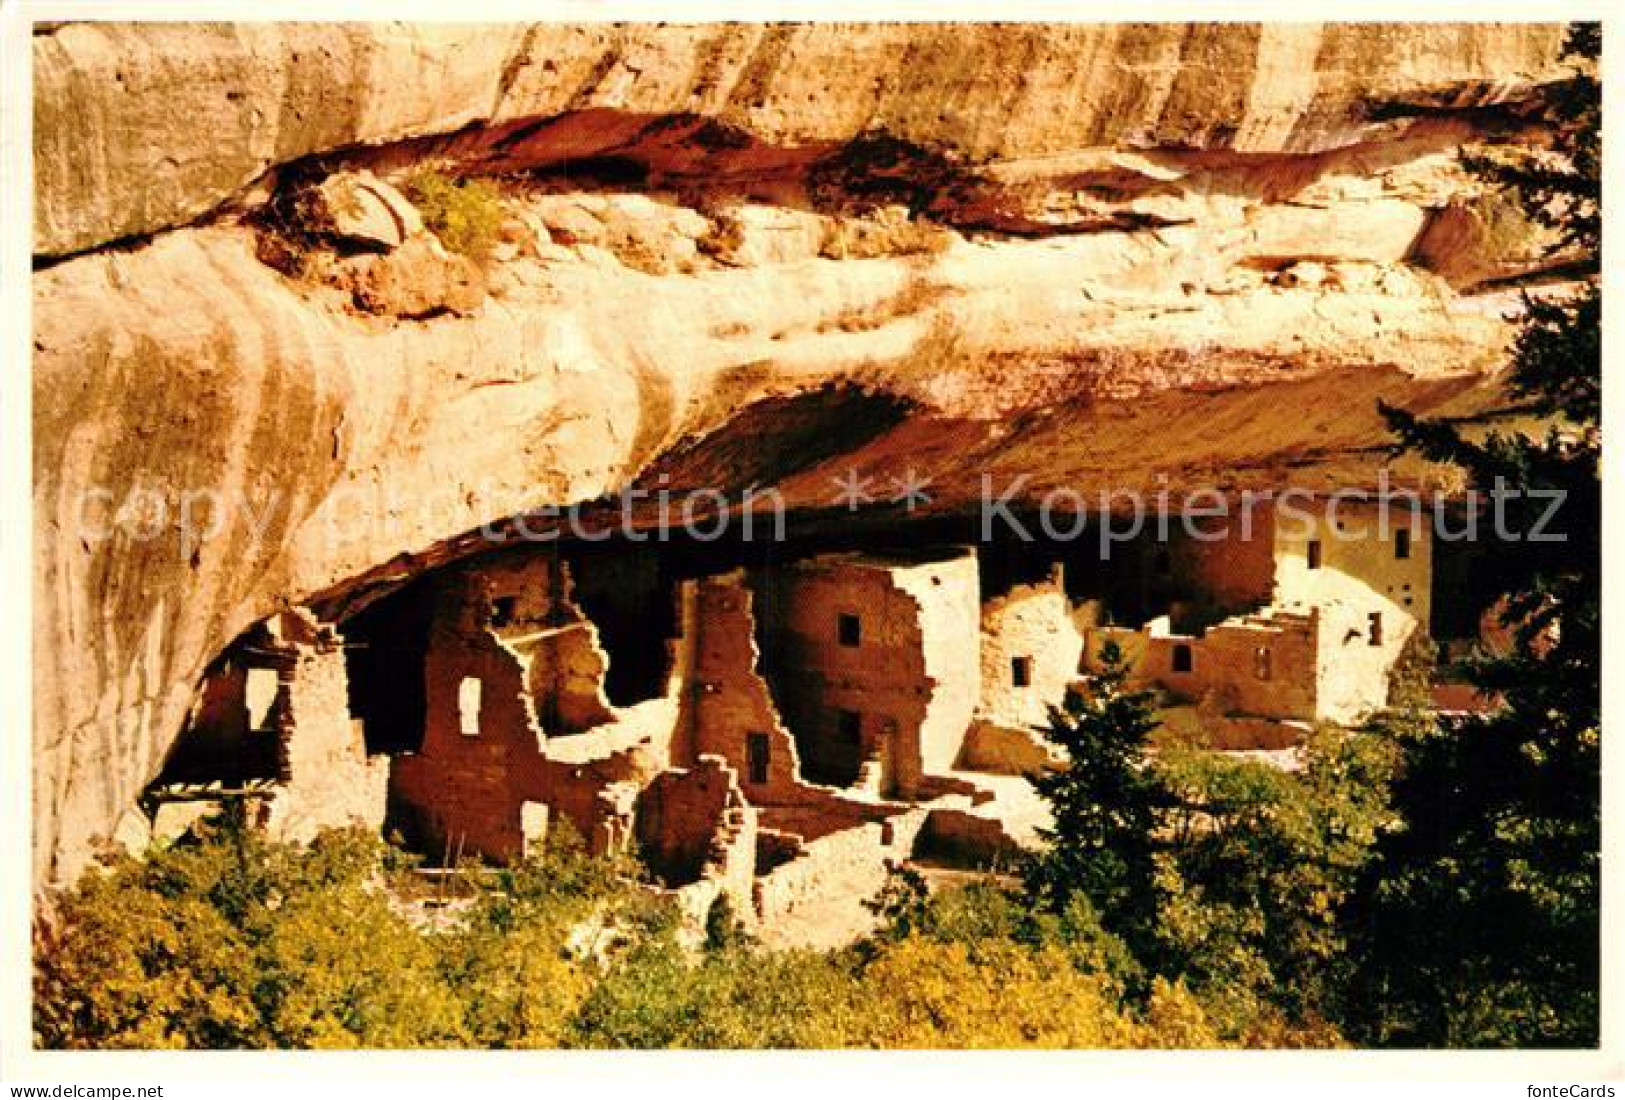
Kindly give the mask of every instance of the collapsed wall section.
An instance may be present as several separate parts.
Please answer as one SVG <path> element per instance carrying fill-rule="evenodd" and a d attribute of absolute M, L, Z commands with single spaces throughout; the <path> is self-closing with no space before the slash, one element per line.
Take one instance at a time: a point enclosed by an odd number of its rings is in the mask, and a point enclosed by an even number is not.
<path fill-rule="evenodd" d="M 610 705 L 605 690 L 609 657 L 598 644 L 595 626 L 573 601 L 570 570 L 556 554 L 525 551 L 491 557 L 445 575 L 437 592 L 424 662 L 425 721 L 421 749 L 397 759 L 391 790 L 397 820 L 418 845 L 433 854 L 463 852 L 499 859 L 516 858 L 538 841 L 550 822 L 568 821 L 594 851 L 618 849 L 630 839 L 637 794 L 667 764 L 680 695 L 675 673 L 664 694 L 625 709 Z"/>
<path fill-rule="evenodd" d="M 486 588 L 464 571 L 446 577 L 436 595 L 435 612 L 422 671 L 425 688 L 425 726 L 420 751 L 397 757 L 391 779 L 392 813 L 409 839 L 424 851 L 467 852 L 497 857 L 522 853 L 527 845 L 522 809 L 526 802 L 544 802 L 549 783 L 541 748 L 541 732 L 526 688 L 524 662 L 485 627 Z"/>
<path fill-rule="evenodd" d="M 273 835 L 305 844 L 324 828 L 349 825 L 378 830 L 384 823 L 390 762 L 386 755 L 369 755 L 361 722 L 350 713 L 347 670 L 340 636 L 331 626 L 319 625 L 309 613 L 289 612 L 277 617 L 279 634 L 294 656 L 285 684 L 289 731 L 280 743 L 281 788 L 270 802 L 268 823 Z"/>
<path fill-rule="evenodd" d="M 213 664 L 200 685 L 191 716 L 162 772 L 142 797 L 152 816 L 152 831 L 160 836 L 174 836 L 227 798 L 246 797 L 254 819 L 275 837 L 306 843 L 322 829 L 351 825 L 375 829 L 383 825 L 389 762 L 386 756 L 369 754 L 361 722 L 351 714 L 343 643 L 338 632 L 302 609 L 293 609 L 254 626 Z"/>

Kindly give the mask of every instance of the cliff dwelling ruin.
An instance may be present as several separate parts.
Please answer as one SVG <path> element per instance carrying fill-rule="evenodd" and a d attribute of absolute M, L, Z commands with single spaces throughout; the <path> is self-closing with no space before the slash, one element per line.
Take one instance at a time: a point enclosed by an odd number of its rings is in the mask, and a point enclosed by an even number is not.
<path fill-rule="evenodd" d="M 1463 150 L 1540 148 L 1547 96 L 1567 78 L 1559 24 L 1003 25 L 987 35 L 935 24 L 236 24 L 61 22 L 34 34 L 33 383 L 32 872 L 42 887 L 73 881 L 110 834 L 135 849 L 231 797 L 279 836 L 355 821 L 402 837 L 432 862 L 515 859 L 565 823 L 597 850 L 631 847 L 698 913 L 724 893 L 747 921 L 797 937 L 841 922 L 808 916 L 871 894 L 892 860 L 998 863 L 1044 824 L 1026 777 L 1054 762 L 1040 729 L 1114 643 L 1158 702 L 1166 736 L 1287 755 L 1316 722 L 1353 723 L 1386 701 L 1391 675 L 1423 637 L 1456 654 L 1480 633 L 1472 556 L 1428 529 L 1345 540 L 1320 517 L 1300 532 L 1261 505 L 1251 539 L 1137 538 L 1098 554 L 1095 540 L 983 538 L 971 520 L 984 480 L 1088 491 L 1370 489 L 1379 483 L 1458 491 L 1415 455 L 1394 455 L 1378 403 L 1490 429 L 1518 424 L 1501 378 L 1522 288 L 1563 274 L 1550 249 L 1497 237 L 1504 220 L 1459 165 Z M 532 508 L 568 509 L 662 486 L 780 493 L 793 531 L 770 545 L 632 540 L 491 541 Z M 830 510 L 831 481 L 844 473 L 875 492 L 864 508 Z M 931 487 L 920 514 L 889 499 L 903 478 Z M 178 79 L 173 54 L 207 78 Z"/>
<path fill-rule="evenodd" d="M 1448 600 L 1444 616 L 1434 605 L 1432 528 L 1408 510 L 1383 523 L 1375 503 L 1318 505 L 1290 524 L 1270 501 L 1252 503 L 1230 531 L 1148 532 L 1102 558 L 1093 542 L 951 541 L 926 550 L 867 537 L 867 548 L 811 539 L 748 549 L 639 543 L 529 543 L 490 548 L 423 573 L 331 624 L 302 609 L 280 614 L 248 631 L 207 670 L 184 731 L 143 801 L 155 834 L 173 834 L 221 797 L 246 797 L 272 833 L 304 838 L 323 825 L 361 824 L 394 832 L 433 861 L 517 859 L 563 821 L 598 852 L 635 846 L 656 879 L 698 921 L 722 895 L 749 926 L 792 943 L 839 935 L 894 864 L 917 861 L 994 866 L 1036 840 L 1044 813 L 1025 778 L 1056 762 L 1042 729 L 1113 644 L 1127 659 L 1132 684 L 1155 691 L 1165 732 L 1226 750 L 1291 750 L 1319 721 L 1351 725 L 1386 704 L 1392 672 L 1412 642 L 1475 620 Z"/>

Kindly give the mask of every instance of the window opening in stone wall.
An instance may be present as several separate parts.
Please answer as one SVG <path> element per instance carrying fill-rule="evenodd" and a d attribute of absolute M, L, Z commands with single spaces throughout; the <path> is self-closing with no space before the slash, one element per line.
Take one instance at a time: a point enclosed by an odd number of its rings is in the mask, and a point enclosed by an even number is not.
<path fill-rule="evenodd" d="M 517 605 L 517 597 L 512 595 L 494 598 L 491 602 L 490 622 L 493 627 L 502 628 L 510 625 L 514 622 Z"/>
<path fill-rule="evenodd" d="M 253 731 L 264 731 L 268 728 L 272 709 L 279 690 L 279 676 L 274 668 L 247 668 L 246 677 L 245 700 L 249 716 L 248 728 Z"/>
<path fill-rule="evenodd" d="M 459 682 L 458 695 L 458 704 L 461 733 L 466 736 L 477 736 L 480 731 L 479 717 L 482 692 L 482 683 L 477 677 L 465 677 Z"/>
<path fill-rule="evenodd" d="M 747 745 L 748 781 L 753 784 L 760 785 L 768 782 L 771 747 L 768 735 L 760 732 L 748 733 Z"/>

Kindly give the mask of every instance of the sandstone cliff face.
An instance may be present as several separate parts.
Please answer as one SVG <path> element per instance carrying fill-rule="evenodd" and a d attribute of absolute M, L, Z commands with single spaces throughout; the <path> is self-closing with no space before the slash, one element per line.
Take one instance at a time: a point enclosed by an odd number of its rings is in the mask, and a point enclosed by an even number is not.
<path fill-rule="evenodd" d="M 1384 463 L 1375 398 L 1468 415 L 1491 408 L 1507 335 L 1505 293 L 1464 294 L 1418 262 L 1415 246 L 1437 215 L 1472 191 L 1454 159 L 1464 142 L 1538 140 L 1531 89 L 1557 77 L 1558 27 L 1470 26 L 940 28 L 896 26 L 67 26 L 35 37 L 37 199 L 35 301 L 35 846 L 41 880 L 72 872 L 162 763 L 204 664 L 250 623 L 291 602 L 342 604 L 362 584 L 390 584 L 471 544 L 461 534 L 525 508 L 587 500 L 663 470 L 711 480 L 727 491 L 776 482 L 797 507 L 827 507 L 830 473 L 852 465 L 881 481 L 906 463 L 933 479 L 933 509 L 973 507 L 982 471 L 1078 488 L 1368 482 Z M 396 179 L 422 165 L 505 177 L 503 241 L 457 302 L 390 309 L 422 276 L 439 246 L 347 257 L 290 276 L 268 267 L 253 216 L 283 176 L 363 168 Z M 902 419 L 844 441 L 855 404 L 901 401 Z M 775 433 L 818 442 L 788 456 L 764 441 Z"/>
<path fill-rule="evenodd" d="M 68 24 L 35 39 L 36 253 L 54 256 L 185 223 L 214 208 L 272 167 L 309 154 L 504 123 L 588 113 L 617 116 L 619 123 L 577 132 L 573 146 L 553 145 L 556 160 L 611 151 L 648 122 L 686 115 L 716 121 L 796 158 L 873 131 L 978 161 L 1023 159 L 1097 148 L 1202 149 L 1297 154 L 1344 146 L 1393 131 L 1389 110 L 1454 110 L 1502 102 L 1559 73 L 1553 64 L 1562 29 L 1554 25 L 1132 25 L 1006 26 L 969 31 L 955 25 L 618 25 Z"/>

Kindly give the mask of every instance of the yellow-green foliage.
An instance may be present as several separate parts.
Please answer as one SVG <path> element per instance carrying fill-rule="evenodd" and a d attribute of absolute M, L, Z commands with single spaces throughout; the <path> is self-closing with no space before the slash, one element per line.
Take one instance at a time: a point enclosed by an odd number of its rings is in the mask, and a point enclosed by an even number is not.
<path fill-rule="evenodd" d="M 489 256 L 504 217 L 500 191 L 490 181 L 474 178 L 454 180 L 438 172 L 426 170 L 417 173 L 406 182 L 404 190 L 421 214 L 427 227 L 433 231 L 447 248 L 482 262 Z"/>
<path fill-rule="evenodd" d="M 899 872 L 871 906 L 883 920 L 876 934 L 842 951 L 764 950 L 718 906 L 703 950 L 682 943 L 671 903 L 637 886 L 631 860 L 587 856 L 576 838 L 558 836 L 540 853 L 512 869 L 469 875 L 459 891 L 463 907 L 432 922 L 411 914 L 405 857 L 360 830 L 325 833 L 308 850 L 272 842 L 227 820 L 140 859 L 121 857 L 62 896 L 37 935 L 35 1029 L 40 1045 L 59 1048 L 627 1047 L 680 1048 L 1162 1047 L 1336 1045 L 1340 1037 L 1314 1014 L 1312 995 L 1300 1011 L 1270 990 L 1284 981 L 1308 996 L 1344 947 L 1328 923 L 1344 889 L 1334 867 L 1359 865 L 1380 806 L 1359 799 L 1383 766 L 1361 740 L 1345 736 L 1316 744 L 1309 767 L 1298 778 L 1205 754 L 1171 753 L 1157 765 L 1203 820 L 1172 823 L 1180 845 L 1159 857 L 1160 920 L 1155 953 L 1136 958 L 1082 893 L 1058 909 L 1040 909 L 1021 891 L 989 880 L 930 892 L 917 873 Z"/>
<path fill-rule="evenodd" d="M 768 951 L 739 935 L 717 935 L 703 952 L 679 944 L 672 907 L 630 884 L 627 863 L 584 856 L 577 843 L 559 843 L 519 868 L 467 882 L 475 894 L 454 921 L 416 924 L 398 901 L 401 856 L 358 830 L 324 834 L 308 851 L 269 842 L 247 830 L 215 825 L 143 860 L 123 857 L 60 897 L 56 918 L 40 931 L 35 982 L 35 1031 L 41 1045 L 57 1048 L 626 1047 L 1132 1047 L 1208 1045 L 1216 1041 L 1200 1006 L 1180 988 L 1159 986 L 1145 1014 L 1124 1003 L 1118 978 L 1100 967 L 1091 916 L 1030 935 L 1017 896 L 986 884 L 946 890 L 928 898 L 908 883 L 883 934 L 844 951 Z"/>
<path fill-rule="evenodd" d="M 861 1010 L 851 1017 L 850 1045 L 897 1048 L 1119 1047 L 1137 1045 L 1139 1026 L 1122 1012 L 1098 975 L 1081 974 L 1057 947 L 1033 949 L 1008 941 L 992 941 L 973 951 L 969 945 L 911 937 L 886 948 L 863 972 Z"/>
<path fill-rule="evenodd" d="M 104 871 L 92 871 L 60 901 L 53 932 L 38 936 L 35 982 L 35 1030 L 41 1045 L 64 1048 L 146 1048 L 333 1047 L 455 1045 L 463 1039 L 455 997 L 441 975 L 435 945 L 394 912 L 382 887 L 382 845 L 358 830 L 325 834 L 306 852 L 266 842 L 253 833 L 224 825 L 141 861 L 125 856 Z"/>
<path fill-rule="evenodd" d="M 1497 263 L 1530 258 L 1537 250 L 1544 234 L 1541 228 L 1530 218 L 1514 195 L 1502 188 L 1491 188 L 1480 193 L 1468 201 L 1468 208 L 1476 219 L 1481 237 L 1481 246 L 1485 256 Z"/>

